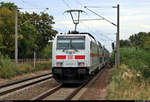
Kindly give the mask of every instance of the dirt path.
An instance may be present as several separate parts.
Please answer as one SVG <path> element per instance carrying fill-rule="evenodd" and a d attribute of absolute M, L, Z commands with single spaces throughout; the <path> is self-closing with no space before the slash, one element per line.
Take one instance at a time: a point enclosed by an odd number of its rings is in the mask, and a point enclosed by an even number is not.
<path fill-rule="evenodd" d="M 106 90 L 108 83 L 110 75 L 110 69 L 108 66 L 105 71 L 103 71 L 105 72 L 101 74 L 99 79 L 95 81 L 95 83 L 87 89 L 88 90 L 84 92 L 84 93 L 80 98 L 80 100 L 106 100 L 106 94 L 107 96 Z"/>

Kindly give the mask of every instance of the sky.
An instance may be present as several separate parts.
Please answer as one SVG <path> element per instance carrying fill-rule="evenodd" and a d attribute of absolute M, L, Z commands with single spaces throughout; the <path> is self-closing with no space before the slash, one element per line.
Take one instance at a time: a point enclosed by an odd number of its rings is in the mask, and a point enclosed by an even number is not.
<path fill-rule="evenodd" d="M 24 8 L 20 10 L 23 12 L 30 12 L 30 13 L 34 12 L 39 13 L 44 11 L 44 12 L 49 14 L 53 16 L 54 18 L 55 24 L 53 25 L 54 29 L 58 30 L 60 34 L 61 33 L 65 33 L 69 31 L 70 30 L 74 30 L 74 25 L 72 21 L 71 16 L 67 13 L 63 13 L 67 10 L 72 9 L 79 9 L 84 11 L 86 12 L 81 14 L 80 19 L 100 19 L 98 16 L 84 8 L 84 6 L 86 6 L 91 10 L 102 16 L 106 18 L 110 21 L 116 24 L 117 24 L 117 10 L 116 8 L 112 8 L 112 6 L 116 6 L 118 3 L 120 6 L 120 39 L 128 39 L 130 36 L 139 32 L 149 32 L 150 30 L 150 4 L 150 0 L 0 0 L 0 2 L 12 2 L 16 4 L 19 8 Z M 97 40 L 101 42 L 101 44 L 105 46 L 111 53 L 112 50 L 111 43 L 116 41 L 116 36 L 117 28 L 113 25 L 104 20 L 90 20 L 88 21 L 81 21 L 77 27 L 77 30 L 81 32 L 88 32 L 92 34 Z M 92 8 L 89 6 L 97 6 L 100 8 Z M 50 8 L 46 11 L 45 8 Z"/>

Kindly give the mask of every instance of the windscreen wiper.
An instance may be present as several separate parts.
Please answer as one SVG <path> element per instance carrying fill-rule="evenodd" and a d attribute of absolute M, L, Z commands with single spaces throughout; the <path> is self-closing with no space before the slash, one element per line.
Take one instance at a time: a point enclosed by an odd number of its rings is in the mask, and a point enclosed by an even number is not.
<path fill-rule="evenodd" d="M 65 48 L 67 47 L 63 48 L 63 52 L 68 48 Z"/>
<path fill-rule="evenodd" d="M 76 51 L 78 51 L 78 49 L 72 46 L 72 50 L 73 49 Z"/>

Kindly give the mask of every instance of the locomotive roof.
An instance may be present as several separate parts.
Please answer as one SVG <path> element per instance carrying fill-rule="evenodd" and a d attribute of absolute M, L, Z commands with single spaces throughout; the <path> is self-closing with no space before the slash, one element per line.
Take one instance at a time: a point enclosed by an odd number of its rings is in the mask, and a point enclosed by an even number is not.
<path fill-rule="evenodd" d="M 93 38 L 95 40 L 94 36 L 93 36 L 89 33 L 88 32 L 84 32 L 72 31 L 70 32 L 69 30 L 68 34 L 87 34 Z"/>
<path fill-rule="evenodd" d="M 96 41 L 96 43 L 100 44 L 98 45 L 102 47 L 101 43 L 94 38 L 94 36 L 87 32 L 83 32 L 73 31 L 68 31 L 70 32 L 66 33 L 67 35 L 72 34 L 76 35 L 81 34 L 87 34 L 88 35 Z M 61 32 L 61 34 L 62 34 L 62 33 Z"/>

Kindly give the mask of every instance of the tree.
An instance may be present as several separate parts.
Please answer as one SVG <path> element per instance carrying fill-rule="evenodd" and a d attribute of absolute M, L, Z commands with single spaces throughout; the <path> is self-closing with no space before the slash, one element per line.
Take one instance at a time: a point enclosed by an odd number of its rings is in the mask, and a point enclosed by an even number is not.
<path fill-rule="evenodd" d="M 0 36 L 0 55 L 2 51 L 2 50 L 6 48 L 7 47 L 3 46 L 3 41 L 1 33 Z"/>
<path fill-rule="evenodd" d="M 37 44 L 35 43 L 37 38 L 37 36 L 36 36 L 38 32 L 37 32 L 35 27 L 31 23 L 27 22 L 25 23 L 21 26 L 20 27 L 20 31 L 19 31 L 21 34 L 22 35 L 18 43 L 19 54 L 19 58 L 33 58 L 33 51 L 38 48 Z"/>
<path fill-rule="evenodd" d="M 14 24 L 14 19 L 15 9 L 13 8 L 17 7 L 12 3 L 5 3 L 1 2 L 0 5 L 0 29 L 1 27 L 0 32 L 1 37 L 2 35 L 2 42 L 5 47 L 6 45 L 6 49 L 2 50 L 3 55 L 4 54 L 8 54 L 10 56 L 12 55 L 10 54 L 14 52 L 14 34 L 15 34 L 14 30 L 15 32 L 14 28 L 15 22 Z"/>
<path fill-rule="evenodd" d="M 53 19 L 53 17 L 48 15 L 47 13 L 43 13 L 43 12 L 39 15 L 36 13 L 31 13 L 33 14 L 26 13 L 22 14 L 24 18 L 24 21 L 28 20 L 32 23 L 30 24 L 33 24 L 38 32 L 37 35 L 36 43 L 38 46 L 37 52 L 38 50 L 38 52 L 42 51 L 43 47 L 44 49 L 48 43 L 48 41 L 53 39 L 53 38 L 57 33 L 57 31 L 53 29 L 52 24 L 54 24 Z"/>
<path fill-rule="evenodd" d="M 130 47 L 131 45 L 129 40 L 120 40 L 120 47 Z"/>
<path fill-rule="evenodd" d="M 143 46 L 145 50 L 149 50 L 150 52 L 150 36 L 146 38 L 144 42 L 144 46 Z"/>
<path fill-rule="evenodd" d="M 25 58 L 29 57 L 32 58 L 33 56 L 33 51 L 37 51 L 39 53 L 45 48 L 48 43 L 48 41 L 52 39 L 57 33 L 57 31 L 53 29 L 52 25 L 54 24 L 53 17 L 47 14 L 48 13 L 43 13 L 39 14 L 35 13 L 30 14 L 26 12 L 27 13 L 22 13 L 18 11 L 18 45 L 19 53 L 18 51 L 19 58 Z M 1 39 L 0 44 L 6 47 L 7 48 L 2 50 L 2 54 L 6 55 L 6 53 L 9 57 L 14 58 L 15 44 L 15 10 L 17 6 L 16 6 L 12 3 L 7 3 L 1 2 L 0 5 L 0 41 Z"/>
<path fill-rule="evenodd" d="M 47 59 L 51 59 L 52 57 L 52 43 L 48 44 L 47 44 L 45 48 L 41 51 L 40 56 L 40 58 Z"/>
<path fill-rule="evenodd" d="M 139 47 L 143 48 L 144 44 L 144 42 L 146 38 L 148 35 L 146 32 L 138 32 L 140 33 L 130 36 L 129 38 L 133 46 L 138 47 Z"/>

